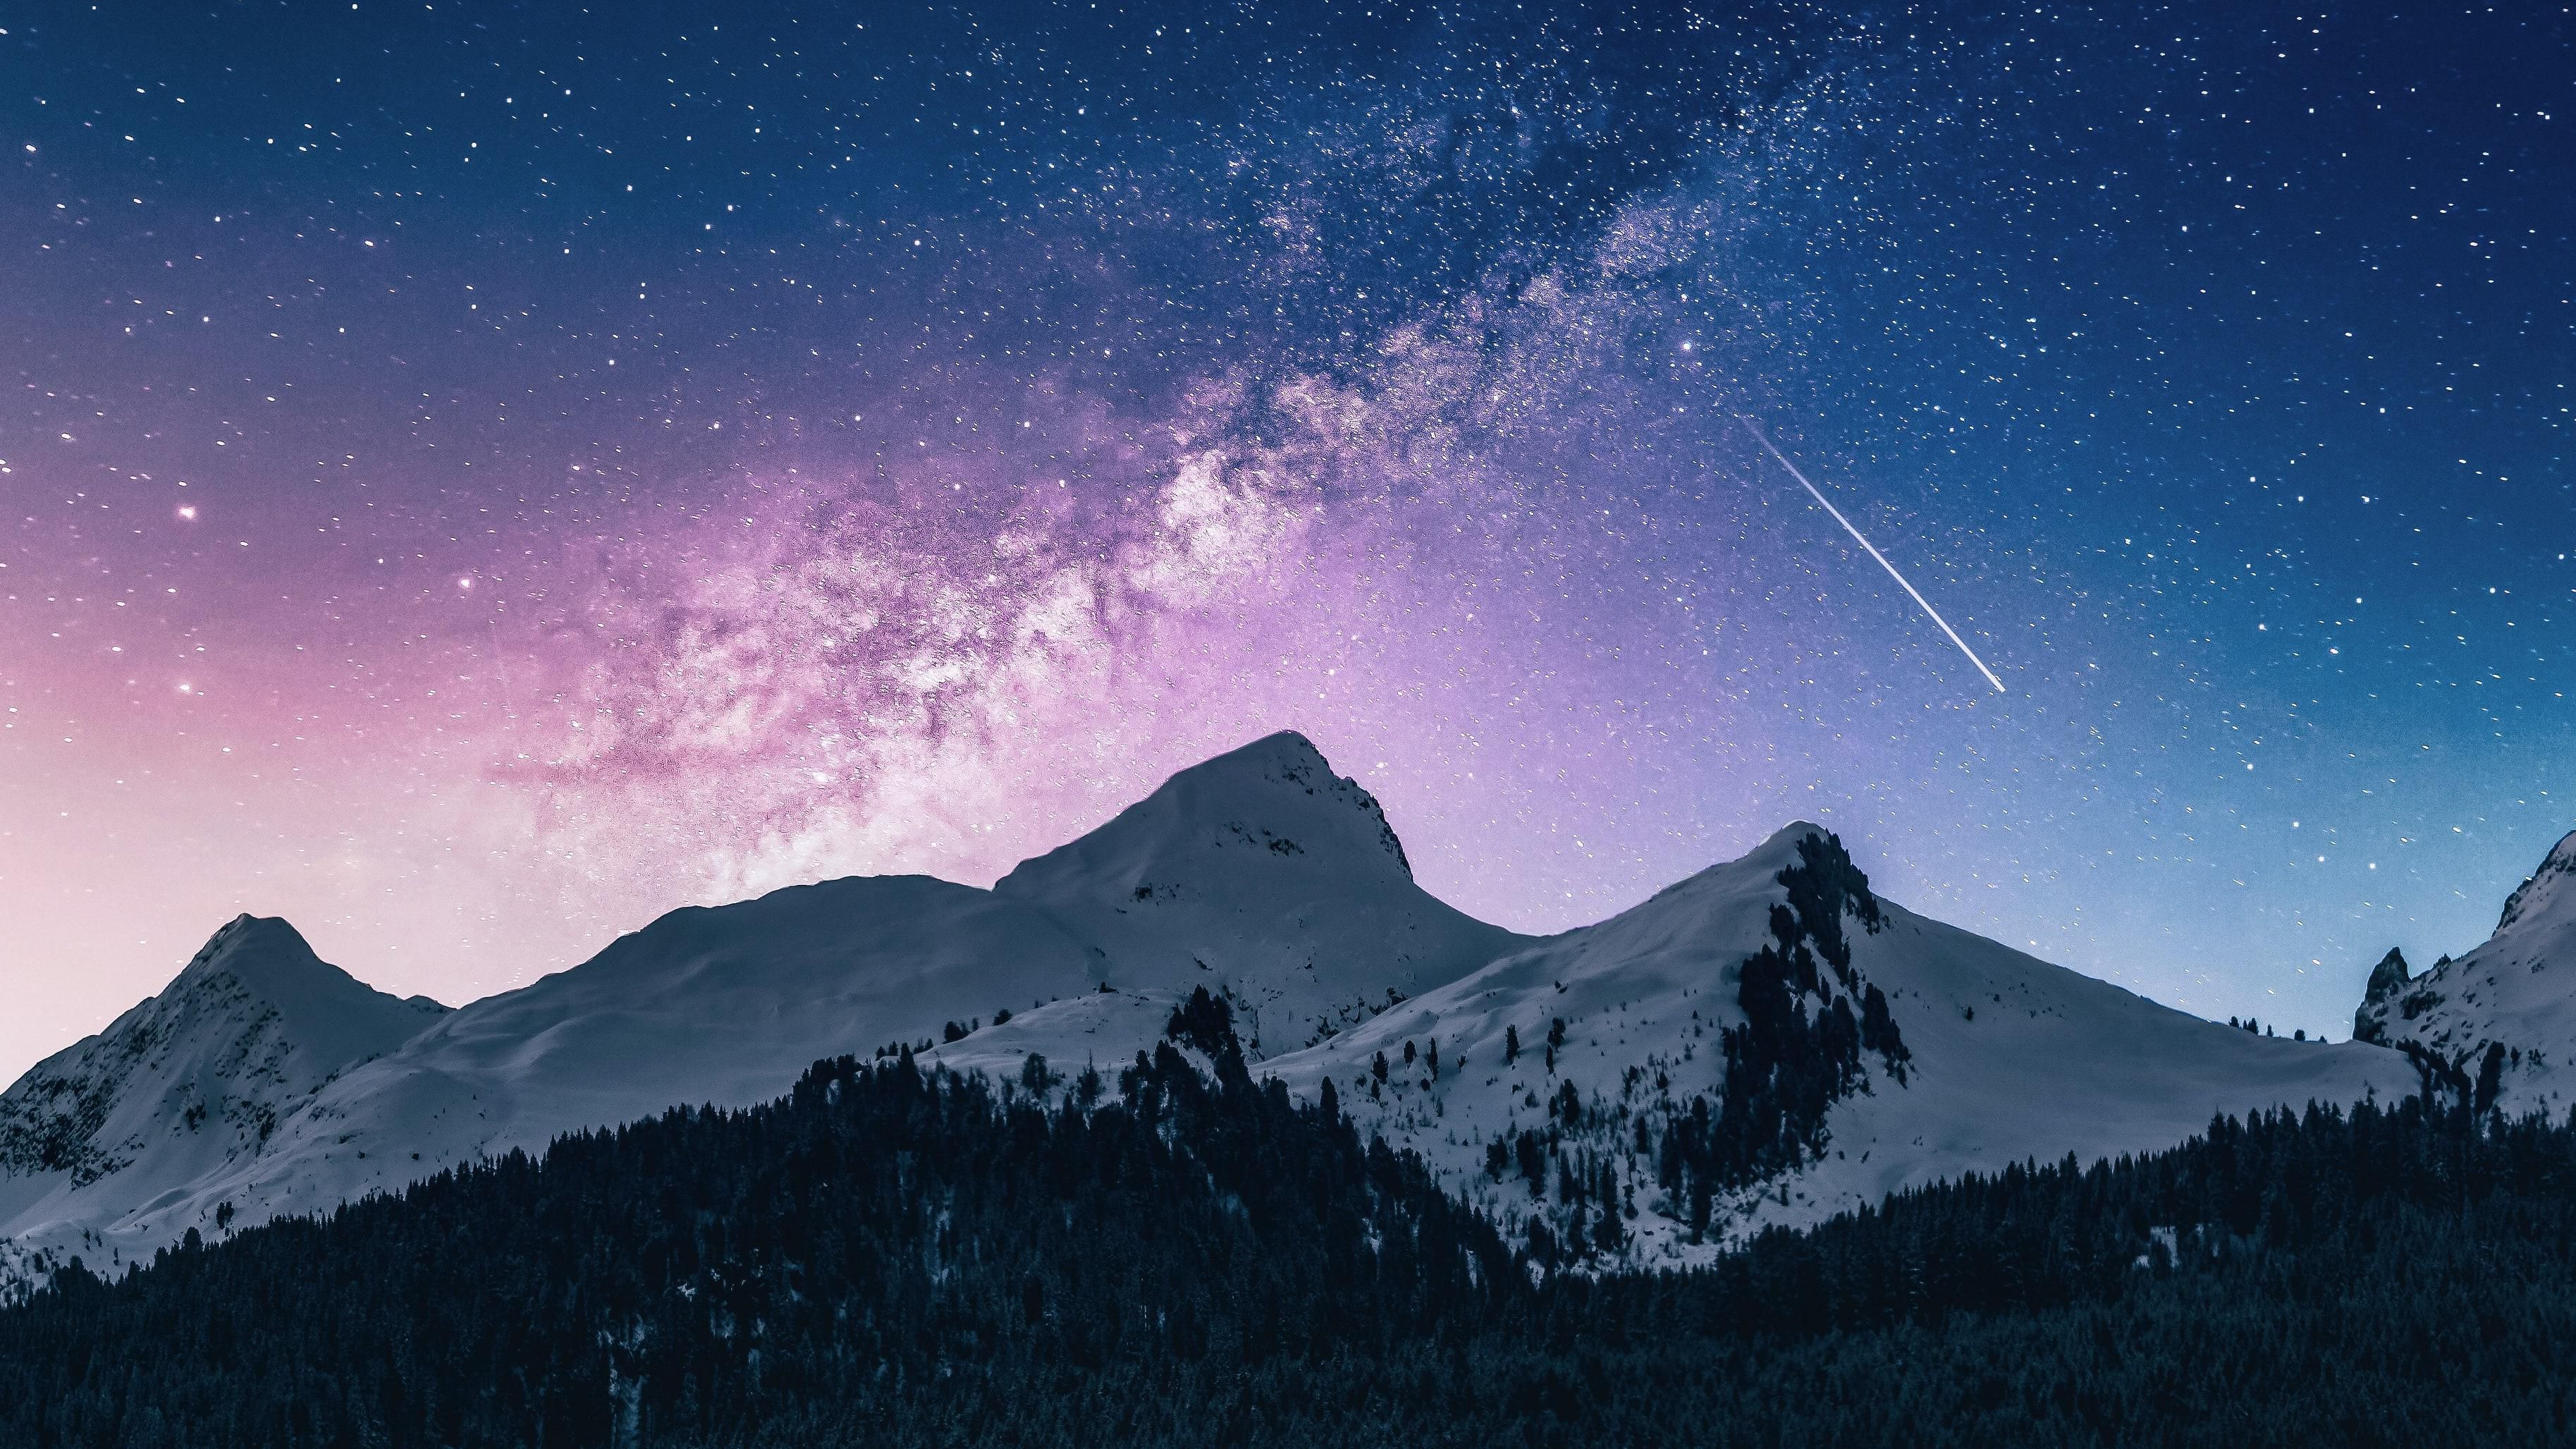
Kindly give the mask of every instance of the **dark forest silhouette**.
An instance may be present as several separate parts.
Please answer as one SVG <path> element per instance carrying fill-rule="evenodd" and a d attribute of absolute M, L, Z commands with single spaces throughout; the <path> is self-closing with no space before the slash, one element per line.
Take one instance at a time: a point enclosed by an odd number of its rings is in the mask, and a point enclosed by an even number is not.
<path fill-rule="evenodd" d="M 1418 1161 L 1359 1138 L 1333 1102 L 1298 1105 L 1221 1040 L 1214 1083 L 1168 1045 L 1128 1067 L 1107 1106 L 884 1061 L 819 1063 L 781 1102 L 747 1111 L 689 1110 L 436 1177 L 402 1193 L 173 1250 L 113 1283 L 76 1268 L 0 1322 L 0 1441 L 25 1446 L 1076 1444 L 2172 1443 L 2395 1444 L 2564 1441 L 2576 1336 L 2576 1129 L 2418 1102 L 2215 1121 L 2205 1138 L 2137 1161 L 2029 1166 L 1904 1194 L 1806 1233 L 1771 1230 L 1702 1272 L 1582 1272 L 1570 1247 L 1511 1242 L 1439 1190 Z"/>

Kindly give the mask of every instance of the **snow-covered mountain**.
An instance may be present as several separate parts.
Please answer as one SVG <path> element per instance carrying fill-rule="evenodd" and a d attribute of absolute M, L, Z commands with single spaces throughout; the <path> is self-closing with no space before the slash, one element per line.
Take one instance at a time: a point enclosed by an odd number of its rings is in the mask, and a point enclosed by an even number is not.
<path fill-rule="evenodd" d="M 2167 1147 L 2205 1128 L 2214 1113 L 2407 1095 L 2417 1078 L 2403 1058 L 2372 1046 L 2264 1038 L 2169 1008 L 1859 892 L 1835 910 L 1851 974 L 1843 981 L 1782 882 L 1816 851 L 1841 856 L 1829 833 L 1803 821 L 1785 828 L 1743 859 L 1713 867 L 1602 923 L 1520 945 L 1329 1040 L 1255 1065 L 1303 1097 L 1329 1081 L 1362 1128 L 1421 1151 L 1448 1181 L 1517 1229 L 1536 1216 L 1564 1232 L 1574 1208 L 1590 1201 L 1596 1223 L 1607 1170 L 1631 1247 L 1656 1260 L 1699 1256 L 1754 1225 L 1810 1222 L 1909 1186 L 2034 1158 L 2093 1157 Z M 1780 951 L 1782 916 L 1801 947 L 1817 958 L 1813 988 L 1790 991 L 1798 1018 L 1820 1024 L 1845 1002 L 1856 1069 L 1830 1088 L 1810 1144 L 1786 1150 L 1794 1131 L 1771 1136 L 1772 1169 L 1712 1191 L 1700 1247 L 1693 1248 L 1691 1192 L 1664 1161 L 1673 1128 L 1689 1133 L 1694 1099 L 1721 1113 L 1728 1070 L 1724 1033 L 1747 1029 L 1746 969 L 1766 946 Z M 943 1050 L 941 1060 L 1006 1076 L 1032 1050 L 1063 1071 L 1093 1059 L 1113 1069 L 1169 1018 L 1169 1000 L 1081 1000 L 1027 1014 Z M 1874 988 L 1896 1047 L 1883 1052 L 1866 1044 Z M 1533 1194 L 1520 1153 L 1525 1132 L 1541 1154 L 1541 1192 Z M 1794 1072 L 1777 1072 L 1769 1090 L 1790 1096 Z"/>
<path fill-rule="evenodd" d="M 2576 1098 L 2576 832 L 2562 838 L 2525 882 L 2510 895 L 2490 939 L 2458 959 L 2444 958 L 2423 975 L 2410 975 L 2403 958 L 2393 951 L 2373 972 L 2355 1022 L 2355 1037 L 2415 1053 L 2435 1081 L 2479 1104 L 2493 1104 L 2514 1115 L 2540 1108 L 2563 1114 Z"/>
<path fill-rule="evenodd" d="M 319 958 L 287 922 L 244 915 L 218 930 L 163 992 L 125 1012 L 105 1029 L 37 1064 L 0 1097 L 0 1237 L 23 1241 L 78 1240 L 80 1232 L 186 1191 L 189 1184 L 259 1155 L 277 1131 L 341 1074 L 401 1045 L 446 1014 L 447 1008 L 422 996 L 404 1000 L 373 990 Z"/>
<path fill-rule="evenodd" d="M 1086 990 L 1097 977 L 1094 958 L 1040 915 L 997 901 L 987 892 L 923 876 L 846 879 L 780 890 L 745 903 L 672 912 L 578 966 L 464 1007 L 394 1051 L 338 1079 L 282 1124 L 266 1152 L 235 1161 L 117 1222 L 112 1230 L 154 1244 L 229 1214 L 251 1223 L 398 1186 L 443 1166 L 518 1149 L 539 1150 L 561 1133 L 635 1120 L 676 1104 L 748 1105 L 780 1095 L 813 1060 L 937 1038 L 952 1017 Z"/>
<path fill-rule="evenodd" d="M 7 1096 L 15 1176 L 0 1179 L 9 1253 L 134 1257 L 181 1236 L 329 1206 L 454 1164 L 687 1103 L 748 1104 L 782 1093 L 815 1058 L 909 1047 L 949 1066 L 1059 1087 L 1091 1063 L 1107 1078 L 1156 1042 L 1195 989 L 1226 1004 L 1256 1072 L 1319 1095 L 1328 1083 L 1364 1127 L 1421 1150 L 1459 1188 L 1505 1215 L 1683 1257 L 1756 1222 L 1809 1220 L 1913 1183 L 2018 1160 L 2151 1149 L 2182 1140 L 2217 1112 L 2412 1091 L 2415 1068 L 2383 1049 L 2270 1040 L 2194 1018 L 1880 901 L 1830 833 L 1803 823 L 1600 924 L 1537 940 L 1470 919 L 1420 889 L 1382 809 L 1301 737 L 1281 733 L 1191 768 L 1082 839 L 1024 863 L 989 891 L 918 877 L 850 878 L 665 916 L 574 968 L 435 1018 L 401 1002 L 344 1028 L 357 985 L 325 967 L 261 977 L 277 1004 L 220 1017 L 264 1044 L 237 1056 L 282 1062 L 271 1096 L 202 1092 L 208 1110 L 257 1124 L 182 1154 L 190 1082 L 240 1076 L 214 1046 L 101 1094 L 114 1062 L 178 1060 L 139 1045 L 171 1034 L 128 1028 L 209 995 L 202 961 L 116 1028 L 35 1071 Z M 280 923 L 254 923 L 214 954 L 228 958 Z M 147 1174 L 132 1143 L 159 1143 Z"/>
<path fill-rule="evenodd" d="M 1857 1077 L 1829 1100 L 1813 1143 L 1780 1170 L 1712 1196 L 1711 1229 L 1807 1223 L 1940 1178 L 2074 1153 L 2089 1158 L 2168 1147 L 2205 1128 L 2215 1113 L 2406 1095 L 2416 1084 L 2407 1064 L 2372 1046 L 2270 1039 L 2198 1018 L 1873 897 L 1857 896 L 1842 916 L 1852 984 L 1820 969 L 1818 987 L 1845 1001 L 1878 992 L 1901 1049 L 1857 1052 Z M 1720 1110 L 1727 1071 L 1723 1034 L 1747 1027 L 1746 963 L 1782 937 L 1776 922 L 1806 844 L 1840 848 L 1822 828 L 1798 822 L 1742 859 L 1712 868 L 1611 919 L 1506 956 L 1323 1047 L 1270 1065 L 1296 1087 L 1330 1076 L 1360 1120 L 1419 1150 L 1509 1219 L 1527 1214 L 1534 1197 L 1510 1149 L 1524 1130 L 1552 1138 L 1568 1165 L 1610 1169 L 1626 1202 L 1644 1209 L 1629 1225 L 1649 1255 L 1677 1251 L 1692 1216 L 1687 1192 L 1667 1180 L 1666 1131 L 1690 1120 L 1694 1098 Z M 1391 1071 L 1386 1086 L 1370 1091 L 1374 1057 L 1440 1039 L 1443 1074 Z M 1797 993 L 1798 1014 L 1821 1021 L 1829 1012 L 1820 994 Z M 1560 1215 L 1557 1162 L 1551 1160 L 1546 1198 Z M 1496 1141 L 1508 1148 L 1499 1180 L 1487 1167 Z M 1554 1054 L 1542 1049 L 1552 1030 L 1564 1040 Z M 1569 1085 L 1580 1115 L 1562 1110 Z"/>
<path fill-rule="evenodd" d="M 401 1185 L 451 1163 L 545 1144 L 560 1133 L 634 1120 L 678 1103 L 752 1104 L 780 1094 L 817 1058 L 936 1043 L 1048 1002 L 1141 1012 L 1105 1059 L 1118 1061 L 1159 1034 L 1171 1000 L 1204 983 L 1245 1004 L 1246 1036 L 1266 1029 L 1300 1043 L 1365 1019 L 1411 991 L 1455 977 L 1522 938 L 1468 918 L 1419 889 L 1379 805 L 1298 736 L 1281 733 L 1190 768 L 1091 834 L 1021 866 L 990 892 L 924 877 L 853 878 L 782 890 L 745 903 L 672 912 L 578 966 L 406 1030 L 351 1057 L 385 1053 L 276 1111 L 259 1141 L 139 1192 L 92 1194 L 73 1212 L 26 1220 L 19 1246 L 65 1250 L 86 1239 L 128 1257 L 220 1223 L 245 1225 Z"/>
<path fill-rule="evenodd" d="M 1339 776 L 1305 737 L 1283 731 L 1184 771 L 1101 828 L 1019 866 L 995 885 L 994 895 L 1038 909 L 1103 955 L 1110 984 L 1153 992 L 1206 988 L 1232 998 L 1247 1050 L 1256 1058 L 1315 1044 L 1374 1016 L 1396 1000 L 1454 979 L 1526 939 L 1466 916 L 1416 886 L 1403 848 L 1377 801 L 1355 781 Z"/>

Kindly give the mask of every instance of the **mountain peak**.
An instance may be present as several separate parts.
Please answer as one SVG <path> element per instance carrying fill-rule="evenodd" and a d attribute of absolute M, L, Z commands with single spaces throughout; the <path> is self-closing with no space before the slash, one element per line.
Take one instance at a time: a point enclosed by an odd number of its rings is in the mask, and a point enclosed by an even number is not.
<path fill-rule="evenodd" d="M 2496 935 L 2547 914 L 2576 915 L 2576 898 L 2567 882 L 2576 875 L 2576 831 L 2561 838 L 2530 877 L 2508 896 L 2496 929 Z M 2553 912 L 2550 908 L 2564 900 L 2568 904 Z"/>
<path fill-rule="evenodd" d="M 2508 896 L 2492 936 L 2456 960 L 2445 955 L 2424 973 L 2408 975 L 2394 953 L 2372 973 L 2354 1023 L 2356 1038 L 2415 1052 L 2459 1071 L 2474 1070 L 2492 1056 L 2497 1076 L 2480 1078 L 2479 1095 L 2514 1115 L 2537 1108 L 2560 1112 L 2576 1093 L 2576 1063 L 2569 1060 L 2564 1043 L 2576 1039 L 2576 986 L 2560 967 L 2576 956 L 2576 832 L 2558 840 L 2533 872 Z M 2465 1098 L 2471 1091 L 2464 1078 L 2454 1084 Z"/>
<path fill-rule="evenodd" d="M 1399 997 L 1461 974 L 1520 939 L 1455 911 L 1418 887 L 1401 843 L 1377 799 L 1356 781 L 1340 775 L 1305 736 L 1283 730 L 1177 772 L 1151 794 L 1076 841 L 1020 864 L 993 887 L 997 896 L 1039 908 L 1096 951 L 1108 982 L 1123 987 L 1229 990 L 1259 1051 L 1273 1052 L 1318 1039 Z"/>
<path fill-rule="evenodd" d="M 2366 982 L 2364 998 L 2354 1017 L 2353 1037 L 2355 1041 L 2390 1046 L 2385 1019 L 2389 1004 L 2417 979 L 2399 949 L 2392 947 L 2370 972 Z M 2438 973 L 2450 960 L 2445 956 L 2434 968 Z"/>
<path fill-rule="evenodd" d="M 0 1182 L 17 1179 L 0 1198 L 0 1219 L 13 1234 L 64 1210 L 64 1198 L 120 1173 L 155 1186 L 182 1181 L 241 1154 L 256 1153 L 283 1119 L 347 1065 L 387 1052 L 429 1025 L 446 1008 L 420 997 L 404 1001 L 373 989 L 319 958 L 290 923 L 243 914 L 216 931 L 163 991 L 131 1008 L 103 1030 L 40 1062 L 0 1097 Z"/>
<path fill-rule="evenodd" d="M 320 964 L 307 939 L 286 919 L 240 913 L 213 932 L 188 961 L 172 983 L 173 987 L 230 971 L 248 970 L 264 976 L 300 970 L 307 961 Z"/>
<path fill-rule="evenodd" d="M 339 968 L 322 960 L 297 928 L 285 919 L 242 913 L 216 930 L 190 959 L 158 999 L 167 1000 L 198 990 L 243 991 L 272 1007 L 293 1011 L 303 1005 L 353 997 L 382 995 Z M 401 1004 L 425 1017 L 443 1014 L 448 1008 L 424 996 L 413 996 Z"/>
<path fill-rule="evenodd" d="M 1810 838 L 1839 844 L 1839 836 L 1822 826 L 1799 818 L 1779 828 L 1742 855 L 1711 864 L 1657 892 L 1650 900 L 1685 894 L 1728 893 L 1744 890 L 1769 891 L 1779 871 L 1803 863 L 1805 842 Z"/>
<path fill-rule="evenodd" d="M 1784 863 L 1792 862 L 1797 858 L 1801 843 L 1811 836 L 1823 840 L 1838 840 L 1838 836 L 1826 827 L 1804 819 L 1794 819 L 1775 831 L 1743 858 L 1748 861 L 1778 858 Z"/>
<path fill-rule="evenodd" d="M 1153 886 L 1152 864 L 1176 852 L 1241 847 L 1287 859 L 1325 850 L 1345 868 L 1369 873 L 1369 861 L 1383 861 L 1379 872 L 1411 883 L 1410 861 L 1377 799 L 1354 780 L 1337 774 L 1322 753 L 1301 733 L 1282 730 L 1178 771 L 1148 796 L 1077 840 L 1020 864 L 994 887 L 1001 894 L 1029 896 L 1073 875 L 1126 888 Z"/>
<path fill-rule="evenodd" d="M 2392 947 L 2372 970 L 2367 980 L 2365 992 L 2365 1005 L 2376 1003 L 2393 995 L 2408 984 L 2412 978 L 2409 965 L 2398 948 Z"/>

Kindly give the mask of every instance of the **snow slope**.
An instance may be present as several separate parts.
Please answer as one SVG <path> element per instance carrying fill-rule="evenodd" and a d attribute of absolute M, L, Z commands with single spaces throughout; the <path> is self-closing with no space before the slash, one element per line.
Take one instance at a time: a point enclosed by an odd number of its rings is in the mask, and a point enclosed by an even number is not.
<path fill-rule="evenodd" d="M 2423 1051 L 2455 1072 L 2474 1091 L 2491 1049 L 2502 1047 L 2493 1081 L 2494 1101 L 2511 1115 L 2543 1108 L 2562 1115 L 2576 1098 L 2576 832 L 2559 841 L 2531 876 L 2508 899 L 2490 939 L 2456 960 L 2446 959 L 2421 976 L 2407 976 L 2402 958 L 2382 964 L 2356 1017 L 2356 1037 Z"/>
<path fill-rule="evenodd" d="M 1853 969 L 1883 992 L 1911 1056 L 1901 1082 L 1867 1052 L 1869 1087 L 1830 1108 L 1824 1156 L 1735 1200 L 1733 1228 L 1812 1221 L 1939 1178 L 2073 1153 L 2089 1158 L 2168 1147 L 2205 1128 L 2214 1113 L 2406 1095 L 2416 1084 L 2411 1067 L 2379 1048 L 2266 1039 L 2189 1015 L 1880 900 L 1884 924 L 1872 934 L 1849 922 Z M 1452 1183 L 1515 1220 L 1533 1209 L 1516 1173 L 1498 1185 L 1483 1175 L 1487 1141 L 1549 1124 L 1548 1102 L 1570 1081 L 1590 1110 L 1583 1130 L 1558 1134 L 1562 1146 L 1607 1157 L 1641 1211 L 1631 1224 L 1649 1255 L 1680 1252 L 1676 1224 L 1656 1221 L 1653 1158 L 1635 1149 L 1640 1121 L 1652 1140 L 1695 1094 L 1718 1098 L 1723 1067 L 1718 1032 L 1745 1019 L 1735 994 L 1744 960 L 1769 940 L 1768 913 L 1786 894 L 1775 880 L 1816 826 L 1794 823 L 1742 859 L 1708 869 L 1612 919 L 1521 949 L 1321 1047 L 1266 1064 L 1302 1092 L 1329 1075 L 1360 1122 L 1424 1153 Z M 1370 1093 L 1370 1060 L 1439 1039 L 1443 1074 L 1391 1071 L 1388 1086 Z M 1542 1044 L 1559 1018 L 1567 1039 L 1551 1071 Z M 1522 1050 L 1506 1064 L 1505 1029 L 1516 1027 Z"/>
<path fill-rule="evenodd" d="M 185 1192 L 187 1184 L 252 1157 L 332 1080 L 431 1027 L 448 1009 L 426 998 L 398 999 L 372 989 L 320 959 L 287 922 L 244 915 L 220 928 L 163 992 L 133 1007 L 106 1028 L 34 1066 L 0 1097 L 0 1237 L 77 1242 L 82 1228 Z"/>
<path fill-rule="evenodd" d="M 211 1224 L 226 1203 L 243 1224 L 310 1210 L 412 1181 L 443 1166 L 518 1149 L 537 1151 L 562 1133 L 636 1120 L 677 1104 L 750 1105 L 779 1095 L 815 1060 L 935 1036 L 966 1009 L 1082 992 L 1095 978 L 1093 956 L 1043 917 L 970 887 L 917 876 L 846 879 L 780 890 L 746 903 L 672 912 L 576 967 L 460 1009 L 405 1045 L 334 1082 L 281 1127 L 265 1152 L 236 1160 L 95 1230 L 137 1252 Z"/>

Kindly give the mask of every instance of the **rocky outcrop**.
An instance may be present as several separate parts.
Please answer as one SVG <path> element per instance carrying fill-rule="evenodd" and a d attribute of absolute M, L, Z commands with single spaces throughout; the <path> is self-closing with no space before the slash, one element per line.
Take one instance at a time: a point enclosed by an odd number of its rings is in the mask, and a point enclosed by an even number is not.
<path fill-rule="evenodd" d="M 2409 967 L 2400 950 L 2392 947 L 2373 969 L 2367 981 L 2363 1003 L 2356 1013 L 2353 1037 L 2359 1041 L 2385 1044 L 2385 1027 L 2371 1009 L 2394 997 L 2408 985 L 2411 979 Z"/>

